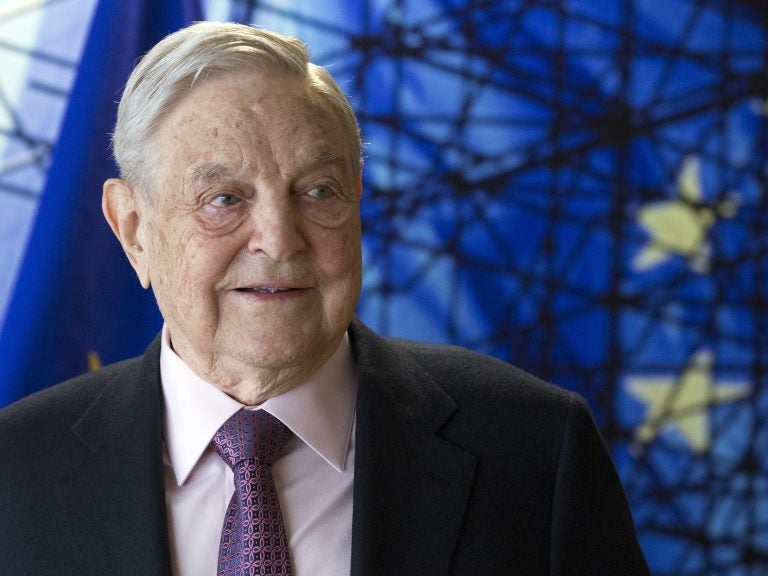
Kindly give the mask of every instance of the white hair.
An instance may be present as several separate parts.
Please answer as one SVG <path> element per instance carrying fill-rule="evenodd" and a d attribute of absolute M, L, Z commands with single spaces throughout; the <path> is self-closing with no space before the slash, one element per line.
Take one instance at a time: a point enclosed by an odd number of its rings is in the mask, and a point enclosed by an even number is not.
<path fill-rule="evenodd" d="M 313 93 L 337 116 L 350 147 L 351 158 L 355 172 L 359 171 L 362 160 L 362 146 L 357 121 L 346 97 L 326 69 L 310 62 L 307 46 L 296 38 L 252 26 L 233 23 L 199 22 L 166 37 L 151 49 L 135 67 L 126 85 L 119 105 L 116 125 L 112 138 L 113 153 L 123 179 L 136 188 L 151 203 L 154 199 L 149 193 L 149 181 L 152 173 L 151 146 L 152 136 L 170 109 L 190 91 L 198 80 L 215 76 L 252 70 L 305 80 Z"/>

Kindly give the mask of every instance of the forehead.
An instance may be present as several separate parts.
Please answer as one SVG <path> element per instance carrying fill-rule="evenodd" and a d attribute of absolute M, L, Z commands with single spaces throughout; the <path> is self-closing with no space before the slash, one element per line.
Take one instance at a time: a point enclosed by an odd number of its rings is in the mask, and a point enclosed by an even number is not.
<path fill-rule="evenodd" d="M 208 79 L 196 86 L 177 103 L 159 126 L 155 139 L 159 146 L 158 155 L 161 161 L 173 163 L 183 170 L 196 163 L 219 164 L 253 162 L 268 156 L 274 161 L 285 163 L 302 158 L 312 159 L 335 156 L 347 156 L 348 147 L 341 124 L 334 114 L 329 104 L 312 91 L 304 80 L 256 73 L 239 76 L 229 75 Z"/>

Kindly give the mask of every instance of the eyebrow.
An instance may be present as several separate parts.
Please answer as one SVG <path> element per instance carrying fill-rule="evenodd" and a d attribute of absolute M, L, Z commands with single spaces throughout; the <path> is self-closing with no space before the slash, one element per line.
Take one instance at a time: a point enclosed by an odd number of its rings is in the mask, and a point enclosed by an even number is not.
<path fill-rule="evenodd" d="M 321 150 L 319 153 L 312 156 L 312 162 L 319 164 L 322 163 L 336 163 L 343 162 L 344 159 L 342 154 L 340 152 L 333 150 Z"/>
<path fill-rule="evenodd" d="M 310 156 L 309 160 L 302 168 L 303 171 L 311 171 L 323 166 L 330 165 L 343 170 L 346 163 L 346 159 L 345 154 L 334 150 L 324 149 Z"/>
<path fill-rule="evenodd" d="M 218 162 L 206 163 L 195 166 L 184 179 L 185 187 L 191 186 L 195 186 L 215 181 L 220 175 L 226 175 L 231 173 L 230 167 L 226 164 Z M 308 169 L 312 170 L 325 165 L 334 165 L 340 167 L 344 165 L 345 161 L 345 155 L 335 150 L 321 150 L 316 154 L 312 155 L 308 164 Z"/>
<path fill-rule="evenodd" d="M 185 185 L 195 185 L 202 183 L 213 181 L 219 176 L 230 172 L 229 167 L 222 163 L 206 163 L 195 166 L 185 178 Z"/>

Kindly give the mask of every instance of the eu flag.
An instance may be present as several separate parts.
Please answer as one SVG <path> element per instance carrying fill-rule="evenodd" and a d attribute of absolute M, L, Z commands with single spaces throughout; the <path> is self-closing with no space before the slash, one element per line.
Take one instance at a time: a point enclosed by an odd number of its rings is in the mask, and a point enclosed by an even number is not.
<path fill-rule="evenodd" d="M 0 407 L 23 396 L 104 363 L 140 353 L 160 327 L 161 319 L 151 294 L 141 289 L 120 247 L 101 214 L 101 185 L 105 179 L 118 175 L 109 150 L 109 133 L 113 129 L 120 92 L 136 61 L 162 37 L 203 17 L 196 0 L 100 0 L 97 6 L 39 208 L 38 213 L 0 337 Z"/>

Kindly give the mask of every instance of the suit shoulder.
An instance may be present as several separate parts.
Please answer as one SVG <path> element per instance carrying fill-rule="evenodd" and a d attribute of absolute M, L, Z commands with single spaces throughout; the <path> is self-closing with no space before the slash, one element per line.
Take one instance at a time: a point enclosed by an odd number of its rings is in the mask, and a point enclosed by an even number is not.
<path fill-rule="evenodd" d="M 511 364 L 484 354 L 454 345 L 434 344 L 404 340 L 393 340 L 393 344 L 412 357 L 452 396 L 483 395 L 498 400 L 504 397 L 513 398 L 517 401 L 528 400 L 557 404 L 564 407 L 574 402 L 575 394 L 541 379 Z"/>
<path fill-rule="evenodd" d="M 34 427 L 38 430 L 48 429 L 51 421 L 62 423 L 67 422 L 73 423 L 100 394 L 108 382 L 119 375 L 129 374 L 138 370 L 141 358 L 134 358 L 106 366 L 97 371 L 75 377 L 27 396 L 0 410 L 0 438 L 7 437 L 15 432 Z"/>

